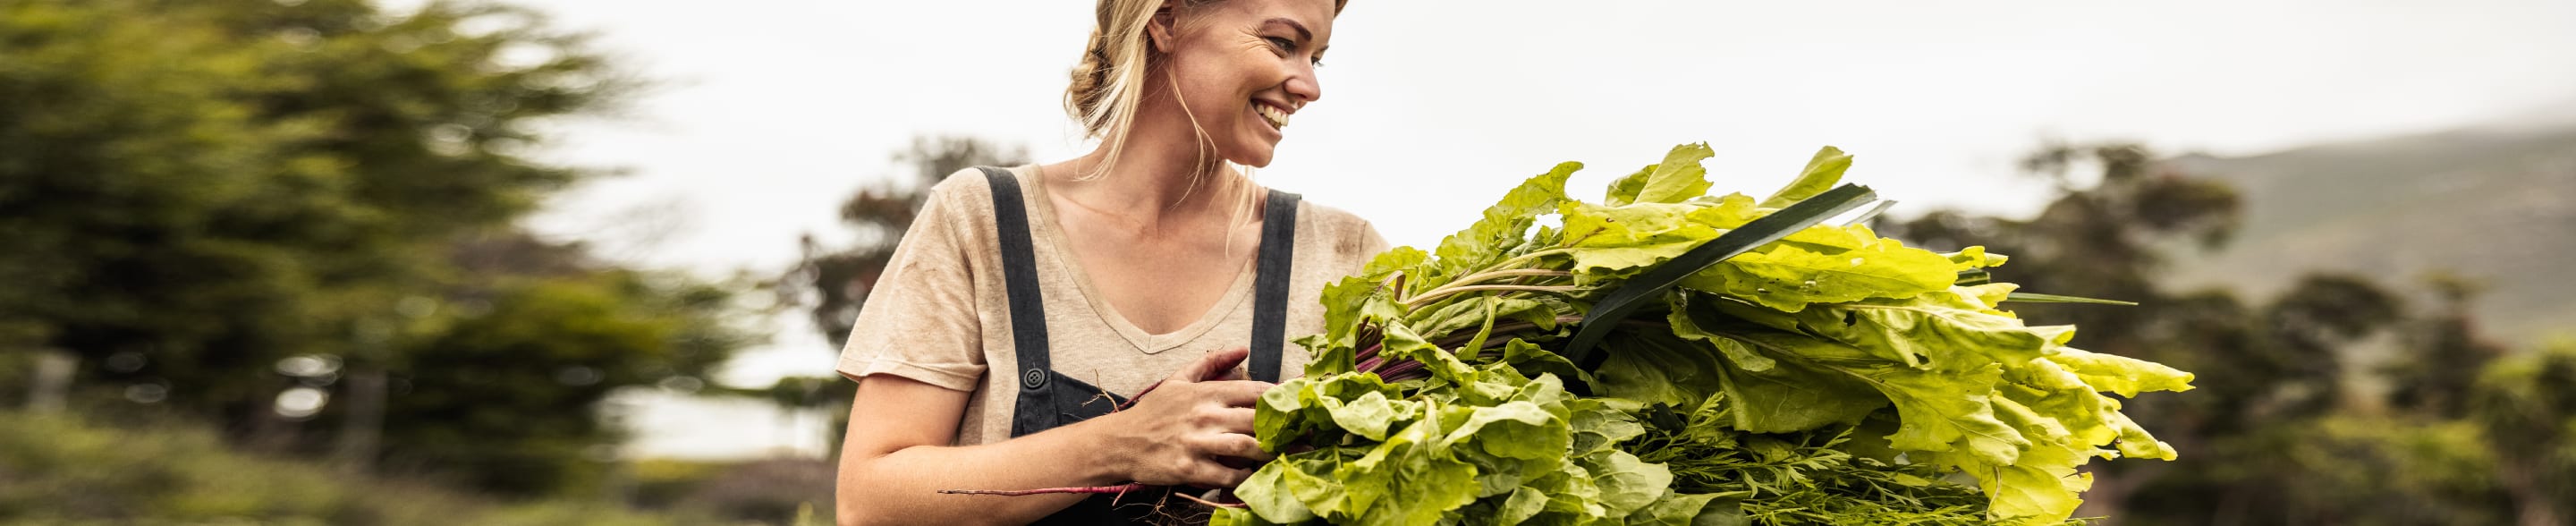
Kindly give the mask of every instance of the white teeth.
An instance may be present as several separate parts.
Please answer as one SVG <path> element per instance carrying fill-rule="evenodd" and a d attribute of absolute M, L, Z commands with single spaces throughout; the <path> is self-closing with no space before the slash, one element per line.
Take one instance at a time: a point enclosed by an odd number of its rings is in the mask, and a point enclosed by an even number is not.
<path fill-rule="evenodd" d="M 1273 106 L 1264 104 L 1255 105 L 1258 113 L 1273 126 L 1277 128 L 1284 128 L 1288 123 L 1288 115 L 1283 111 Z"/>

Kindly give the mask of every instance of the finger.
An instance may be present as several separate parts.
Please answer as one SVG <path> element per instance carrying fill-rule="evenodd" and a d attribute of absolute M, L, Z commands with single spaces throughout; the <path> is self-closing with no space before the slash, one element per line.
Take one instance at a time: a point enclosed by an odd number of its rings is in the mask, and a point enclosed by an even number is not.
<path fill-rule="evenodd" d="M 1229 407 L 1251 407 L 1269 389 L 1276 386 L 1270 383 L 1244 380 L 1207 381 L 1200 384 L 1208 392 L 1210 397 Z"/>
<path fill-rule="evenodd" d="M 1203 459 L 1192 464 L 1184 478 L 1193 486 L 1208 488 L 1234 488 L 1249 478 L 1253 470 L 1230 468 L 1211 460 Z"/>
<path fill-rule="evenodd" d="M 1239 347 L 1210 352 L 1174 374 L 1172 378 L 1181 382 L 1195 382 L 1222 377 L 1222 371 L 1233 368 L 1244 361 L 1249 355 L 1248 349 Z"/>
<path fill-rule="evenodd" d="M 1201 454 L 1212 456 L 1267 461 L 1274 456 L 1260 448 L 1258 439 L 1250 435 L 1231 433 L 1212 434 L 1198 443 Z"/>
<path fill-rule="evenodd" d="M 1241 370 L 1249 356 L 1249 348 L 1237 347 L 1209 353 L 1200 361 L 1206 366 L 1195 379 L 1205 381 L 1223 379 Z"/>
<path fill-rule="evenodd" d="M 1218 410 L 1212 422 L 1216 429 L 1228 433 L 1238 433 L 1248 435 L 1254 432 L 1256 410 L 1252 408 L 1242 407 L 1229 407 Z"/>
<path fill-rule="evenodd" d="M 1207 378 L 1203 378 L 1210 381 L 1223 380 L 1245 380 L 1249 379 L 1247 366 L 1239 365 L 1237 366 L 1219 371 L 1217 376 Z"/>

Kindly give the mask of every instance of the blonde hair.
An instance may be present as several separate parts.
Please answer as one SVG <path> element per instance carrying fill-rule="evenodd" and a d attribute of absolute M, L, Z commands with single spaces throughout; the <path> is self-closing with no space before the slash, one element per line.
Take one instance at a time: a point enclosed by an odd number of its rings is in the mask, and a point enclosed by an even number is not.
<path fill-rule="evenodd" d="M 1127 136 L 1136 118 L 1137 110 L 1147 93 L 1148 75 L 1159 62 L 1148 31 L 1154 18 L 1163 13 L 1166 2 L 1171 3 L 1175 26 L 1183 25 L 1191 11 L 1225 0 L 1098 0 L 1096 11 L 1096 23 L 1081 61 L 1072 71 L 1064 103 L 1071 116 L 1083 125 L 1086 137 L 1100 140 L 1106 152 L 1098 166 L 1075 177 L 1079 180 L 1093 179 L 1109 172 L 1125 149 Z M 1207 167 L 1208 136 L 1184 103 L 1181 107 L 1197 135 L 1200 159 L 1196 166 Z M 1238 185 L 1237 200 L 1246 208 L 1257 206 L 1251 196 L 1253 185 Z M 1232 166 L 1250 180 L 1250 167 L 1235 166 L 1220 159 L 1217 168 Z M 1335 0 L 1336 16 L 1348 0 Z M 1195 190 L 1200 178 L 1193 177 L 1190 190 Z"/>

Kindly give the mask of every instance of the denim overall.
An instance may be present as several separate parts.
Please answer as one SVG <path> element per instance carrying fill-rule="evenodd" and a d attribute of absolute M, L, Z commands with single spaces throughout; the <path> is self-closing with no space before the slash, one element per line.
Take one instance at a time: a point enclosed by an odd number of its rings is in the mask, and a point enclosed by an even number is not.
<path fill-rule="evenodd" d="M 1013 410 L 1012 437 L 1024 436 L 1106 414 L 1128 400 L 1052 370 L 1044 308 L 1022 192 L 1016 176 L 1004 169 L 980 166 L 991 187 L 1013 335 L 1013 345 L 1018 361 L 1019 390 Z M 1298 195 L 1274 190 L 1268 193 L 1262 236 L 1256 261 L 1255 307 L 1247 368 L 1253 381 L 1279 382 L 1285 327 L 1285 305 L 1289 288 Z M 1095 495 L 1034 523 L 1039 524 L 1088 524 L 1141 523 L 1153 513 L 1156 504 L 1143 495 L 1128 495 L 1127 502 L 1113 506 L 1117 495 Z"/>

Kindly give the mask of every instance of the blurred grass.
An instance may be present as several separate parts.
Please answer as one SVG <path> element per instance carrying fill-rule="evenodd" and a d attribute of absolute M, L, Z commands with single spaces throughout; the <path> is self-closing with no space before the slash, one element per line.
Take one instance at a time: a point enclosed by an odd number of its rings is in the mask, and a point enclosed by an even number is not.
<path fill-rule="evenodd" d="M 109 426 L 86 422 L 76 416 L 0 411 L 0 525 L 228 524 L 400 526 L 415 525 L 591 525 L 602 526 L 704 524 L 719 521 L 697 516 L 643 514 L 606 502 L 546 501 L 508 502 L 467 494 L 421 482 L 340 473 L 326 466 L 240 453 L 227 448 L 210 428 L 162 421 L 146 427 Z"/>

